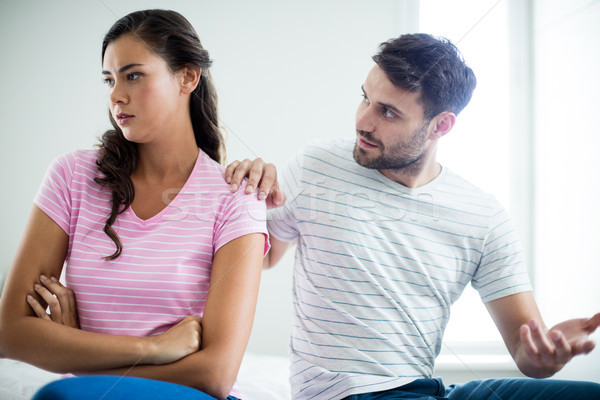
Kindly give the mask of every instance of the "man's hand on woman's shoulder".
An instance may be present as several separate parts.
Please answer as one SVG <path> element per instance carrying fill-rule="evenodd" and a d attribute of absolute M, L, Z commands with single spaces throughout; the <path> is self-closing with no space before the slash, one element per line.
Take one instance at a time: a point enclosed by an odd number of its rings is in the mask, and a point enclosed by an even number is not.
<path fill-rule="evenodd" d="M 266 201 L 267 208 L 276 208 L 285 205 L 285 197 L 279 186 L 277 178 L 277 171 L 275 165 L 270 163 L 265 163 L 260 157 L 252 161 L 248 159 L 241 161 L 234 161 L 227 166 L 225 174 L 226 181 L 230 186 L 232 192 L 236 192 L 239 188 L 244 178 L 248 178 L 245 193 L 249 194 L 254 192 L 258 187 L 258 199 Z"/>

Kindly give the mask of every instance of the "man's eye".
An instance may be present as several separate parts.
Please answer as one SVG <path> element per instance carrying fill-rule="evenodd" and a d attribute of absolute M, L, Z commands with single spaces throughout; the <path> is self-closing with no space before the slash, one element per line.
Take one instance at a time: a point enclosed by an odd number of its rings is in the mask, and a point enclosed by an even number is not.
<path fill-rule="evenodd" d="M 397 115 L 393 112 L 386 108 L 384 108 L 382 113 L 385 118 L 392 119 L 396 117 Z"/>

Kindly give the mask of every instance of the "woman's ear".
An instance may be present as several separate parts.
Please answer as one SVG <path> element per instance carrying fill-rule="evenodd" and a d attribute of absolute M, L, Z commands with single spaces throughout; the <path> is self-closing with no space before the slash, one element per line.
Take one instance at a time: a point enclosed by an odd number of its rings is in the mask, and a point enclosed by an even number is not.
<path fill-rule="evenodd" d="M 432 140 L 436 140 L 440 138 L 449 132 L 455 124 L 456 116 L 454 113 L 447 111 L 439 114 L 432 120 L 434 127 L 429 137 Z"/>
<path fill-rule="evenodd" d="M 187 94 L 191 94 L 195 90 L 199 83 L 202 71 L 203 69 L 189 66 L 183 68 L 180 72 L 180 77 L 181 87 L 182 93 Z"/>

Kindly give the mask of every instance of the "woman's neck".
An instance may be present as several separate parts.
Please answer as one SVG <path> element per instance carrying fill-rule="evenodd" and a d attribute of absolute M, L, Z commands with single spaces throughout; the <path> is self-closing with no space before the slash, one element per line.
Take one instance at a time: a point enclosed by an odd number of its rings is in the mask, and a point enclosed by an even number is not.
<path fill-rule="evenodd" d="M 175 137 L 171 137 L 168 141 L 161 143 L 144 143 L 138 144 L 138 161 L 135 169 L 132 175 L 140 179 L 147 181 L 160 182 L 178 180 L 187 180 L 193 169 L 197 159 L 199 152 L 194 136 L 191 134 L 180 140 Z"/>

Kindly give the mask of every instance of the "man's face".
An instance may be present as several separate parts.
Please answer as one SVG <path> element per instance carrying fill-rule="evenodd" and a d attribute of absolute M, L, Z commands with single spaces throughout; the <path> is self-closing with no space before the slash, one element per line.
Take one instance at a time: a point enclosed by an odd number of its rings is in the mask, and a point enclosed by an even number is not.
<path fill-rule="evenodd" d="M 400 170 L 411 175 L 420 172 L 428 151 L 429 137 L 429 121 L 425 121 L 423 108 L 418 101 L 419 93 L 406 91 L 395 86 L 379 66 L 375 65 L 369 73 L 362 87 L 364 99 L 359 106 L 356 115 L 356 123 L 357 139 L 354 151 L 354 159 L 360 166 L 380 170 Z"/>

